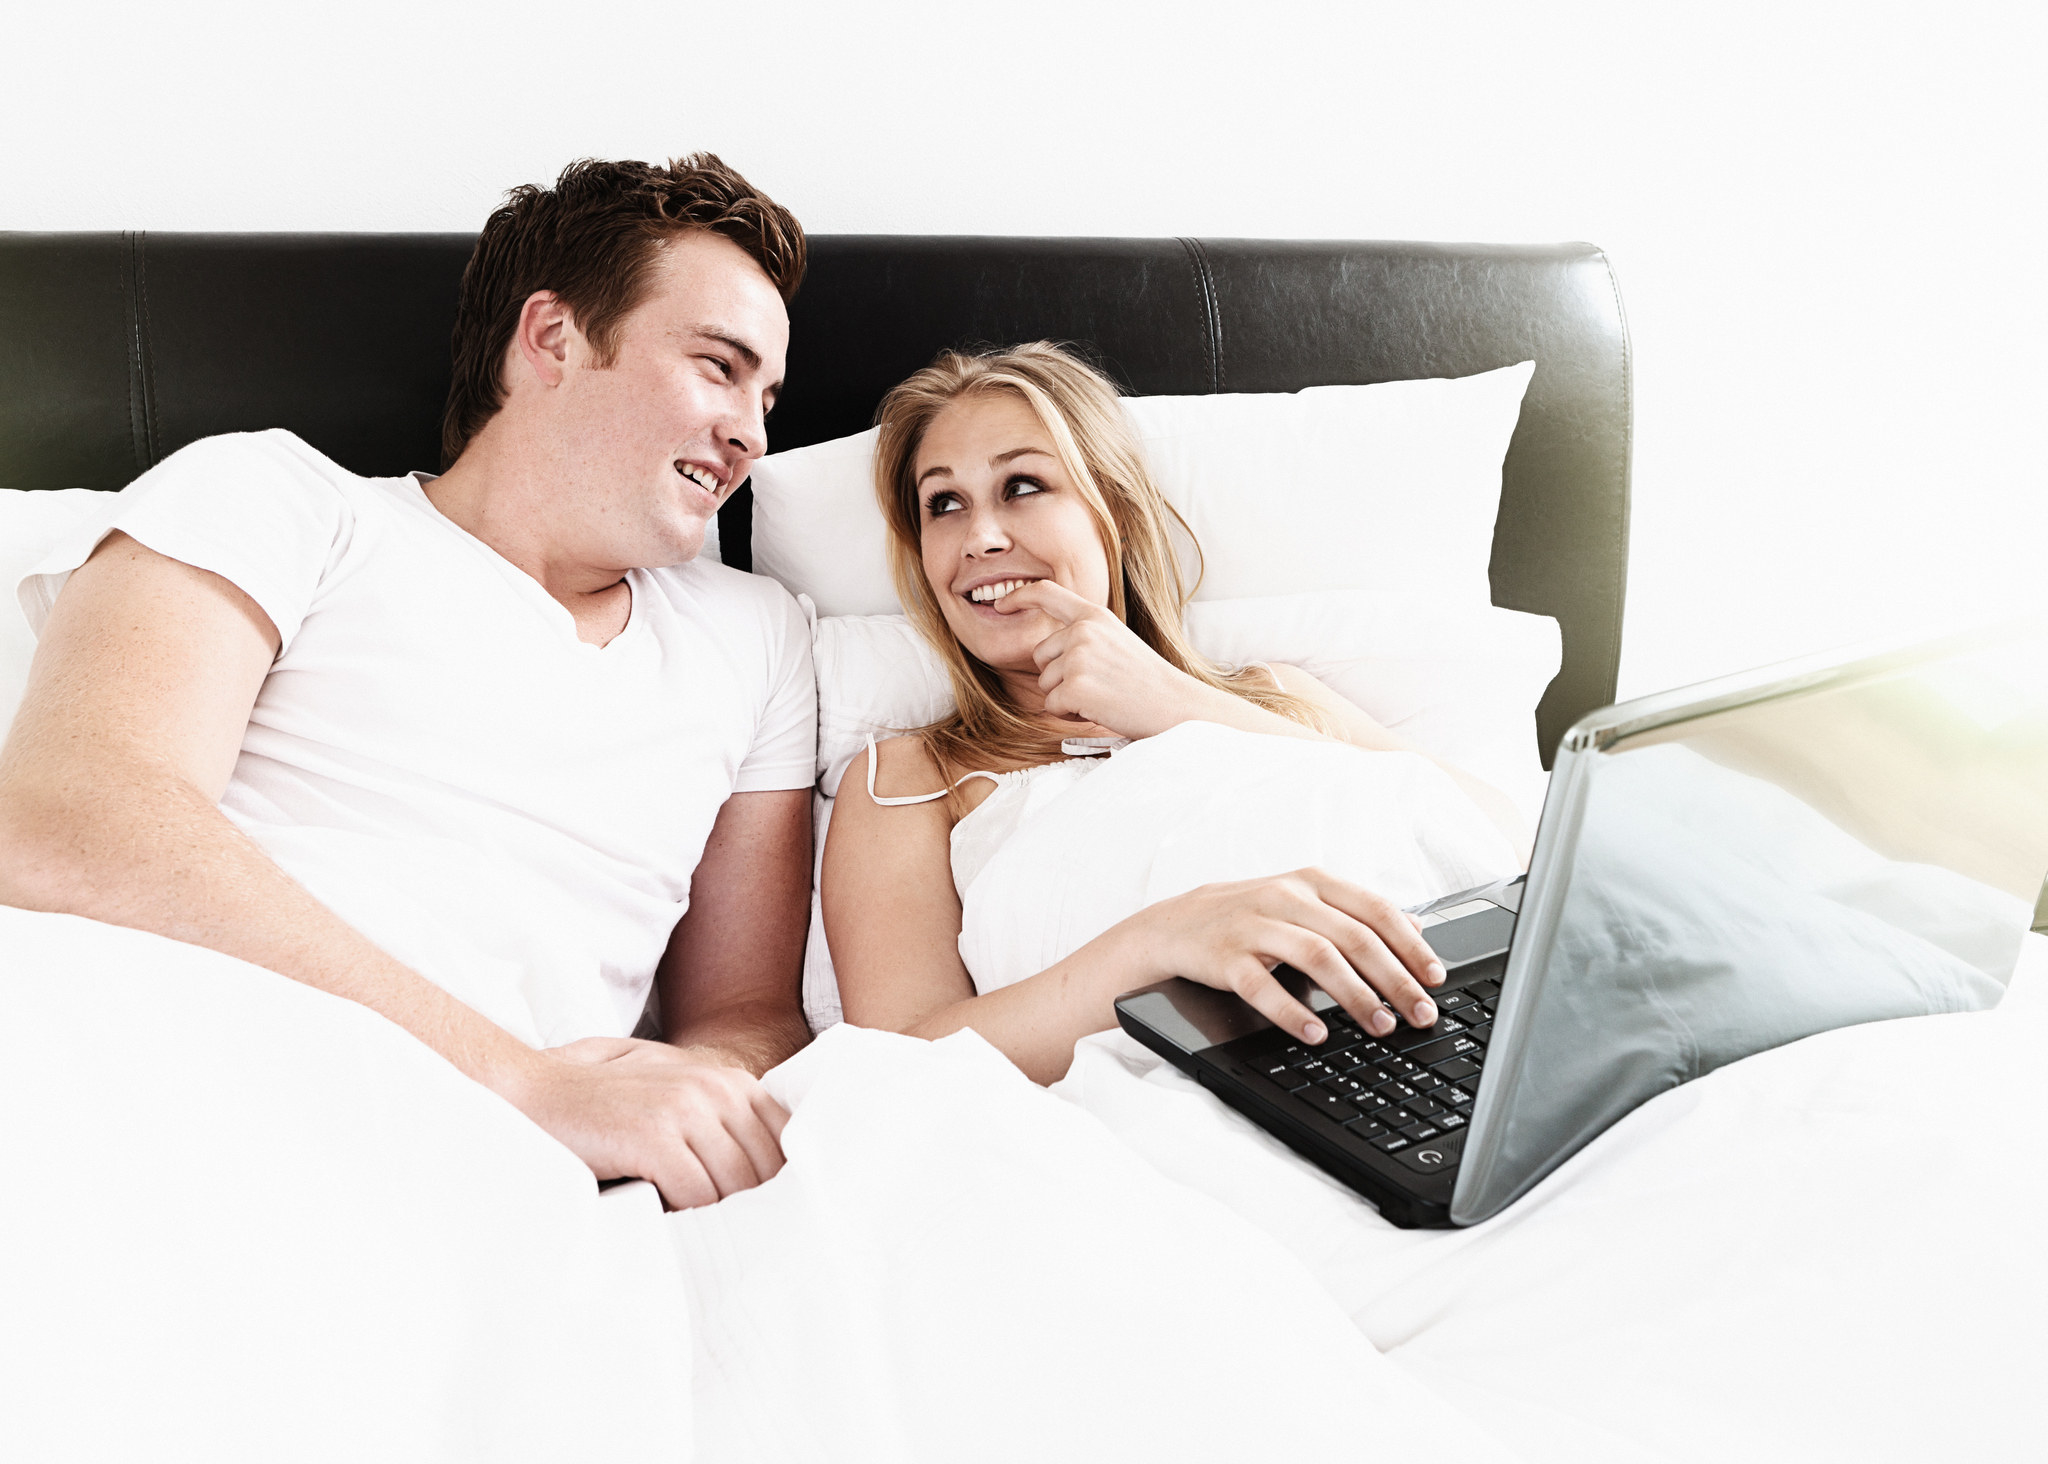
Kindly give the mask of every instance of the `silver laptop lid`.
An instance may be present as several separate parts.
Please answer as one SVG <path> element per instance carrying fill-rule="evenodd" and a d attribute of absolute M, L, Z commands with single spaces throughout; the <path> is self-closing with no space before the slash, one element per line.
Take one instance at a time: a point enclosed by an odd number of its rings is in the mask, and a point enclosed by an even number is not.
<path fill-rule="evenodd" d="M 1563 740 L 1543 813 L 1482 1084 L 1451 1207 L 1453 1223 L 1474 1223 L 1496 1213 L 1622 1116 L 1659 1092 L 1759 1051 L 1854 1022 L 1991 1007 L 2002 997 L 2028 927 L 2048 917 L 2048 630 L 2030 624 L 1857 659 L 1817 658 L 1610 708 L 1581 720 Z"/>

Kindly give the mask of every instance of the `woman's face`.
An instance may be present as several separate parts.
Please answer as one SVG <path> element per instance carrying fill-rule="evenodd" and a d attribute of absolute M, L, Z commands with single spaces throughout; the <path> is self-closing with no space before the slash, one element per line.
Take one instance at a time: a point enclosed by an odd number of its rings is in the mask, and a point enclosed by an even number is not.
<path fill-rule="evenodd" d="M 1110 568 L 1093 516 L 1058 459 L 1051 438 L 1025 400 L 1007 391 L 963 397 L 944 408 L 927 428 L 912 466 L 920 518 L 922 568 L 953 632 L 971 654 L 997 670 L 1036 672 L 1031 651 L 1059 627 L 1059 622 L 1038 609 L 1003 610 L 1003 595 L 1017 584 L 1047 578 L 1096 605 L 1109 605 Z"/>

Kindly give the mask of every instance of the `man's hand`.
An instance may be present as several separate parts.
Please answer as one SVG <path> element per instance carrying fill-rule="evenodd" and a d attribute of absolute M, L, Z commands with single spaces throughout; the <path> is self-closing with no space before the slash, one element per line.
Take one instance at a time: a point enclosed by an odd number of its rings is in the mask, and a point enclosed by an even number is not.
<path fill-rule="evenodd" d="M 739 1068 L 701 1063 L 667 1044 L 627 1038 L 593 1037 L 535 1054 L 537 1060 L 508 1098 L 587 1163 L 599 1179 L 644 1178 L 655 1184 L 670 1210 L 707 1204 L 770 1179 L 784 1163 L 779 1140 L 789 1116 L 753 1076 Z"/>

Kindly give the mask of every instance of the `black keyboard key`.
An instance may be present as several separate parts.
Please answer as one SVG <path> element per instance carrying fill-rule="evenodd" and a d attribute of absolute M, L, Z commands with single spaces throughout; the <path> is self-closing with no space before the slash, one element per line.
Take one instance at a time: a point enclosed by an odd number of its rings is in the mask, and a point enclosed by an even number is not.
<path fill-rule="evenodd" d="M 1434 1091 L 1431 1096 L 1455 1109 L 1463 1109 L 1469 1107 L 1474 1100 L 1468 1084 L 1464 1086 L 1447 1086 Z"/>
<path fill-rule="evenodd" d="M 1478 1043 L 1471 1031 L 1462 1031 L 1457 1034 L 1446 1036 L 1436 1042 L 1414 1049 L 1410 1055 L 1410 1060 L 1428 1066 L 1434 1066 L 1449 1058 L 1466 1056 L 1476 1050 Z"/>
<path fill-rule="evenodd" d="M 1489 1044 L 1493 1028 L 1491 1021 L 1471 1027 L 1463 1037 L 1477 1043 L 1483 1047 Z"/>
<path fill-rule="evenodd" d="M 1498 983 L 1490 980 L 1474 983 L 1466 989 L 1474 998 L 1483 1002 L 1489 1002 L 1498 996 L 1500 989 Z"/>
<path fill-rule="evenodd" d="M 1443 993 L 1433 998 L 1440 1009 L 1447 1012 L 1456 1011 L 1473 1003 L 1475 999 L 1466 991 L 1459 990 Z"/>
<path fill-rule="evenodd" d="M 1307 1082 L 1318 1082 L 1325 1078 L 1338 1075 L 1337 1070 L 1319 1059 L 1311 1059 L 1296 1065 L 1294 1071 Z"/>
<path fill-rule="evenodd" d="M 1424 1069 L 1406 1079 L 1409 1085 L 1418 1091 L 1436 1096 L 1436 1091 L 1444 1086 L 1443 1080 L 1430 1070 Z"/>
<path fill-rule="evenodd" d="M 1411 1140 L 1400 1132 L 1388 1132 L 1370 1140 L 1372 1145 L 1383 1152 L 1392 1154 L 1411 1146 Z"/>
<path fill-rule="evenodd" d="M 1416 1028 L 1403 1026 L 1381 1040 L 1384 1045 L 1405 1056 L 1413 1050 L 1433 1041 L 1440 1035 L 1435 1028 Z"/>
<path fill-rule="evenodd" d="M 1345 1123 L 1346 1129 L 1361 1139 L 1370 1141 L 1390 1132 L 1386 1124 L 1371 1116 L 1363 1116 Z"/>
<path fill-rule="evenodd" d="M 1452 1132 L 1467 1126 L 1469 1122 L 1467 1115 L 1451 1109 L 1436 1116 L 1432 1121 L 1445 1132 Z"/>
<path fill-rule="evenodd" d="M 1393 1102 L 1402 1102 L 1416 1095 L 1414 1089 L 1407 1084 L 1397 1081 L 1391 1081 L 1376 1085 L 1374 1091 Z"/>
<path fill-rule="evenodd" d="M 1390 1057 L 1381 1065 L 1391 1078 L 1400 1078 L 1419 1070 L 1418 1064 L 1404 1057 Z"/>
<path fill-rule="evenodd" d="M 1358 1110 L 1349 1103 L 1320 1088 L 1311 1087 L 1294 1094 L 1296 1098 L 1310 1107 L 1326 1114 L 1340 1122 L 1359 1117 Z"/>
<path fill-rule="evenodd" d="M 1411 1112 L 1422 1118 L 1431 1118 L 1445 1111 L 1444 1105 L 1427 1096 L 1420 1095 L 1407 1101 L 1404 1106 Z"/>
<path fill-rule="evenodd" d="M 1371 1093 L 1371 1086 L 1350 1076 L 1340 1076 L 1323 1080 L 1318 1086 L 1325 1090 L 1349 1101 L 1355 1101 L 1356 1096 Z"/>
<path fill-rule="evenodd" d="M 1421 1122 L 1412 1125 L 1397 1131 L 1414 1142 L 1421 1143 L 1438 1137 L 1443 1131 L 1431 1122 Z"/>
<path fill-rule="evenodd" d="M 1452 1082 L 1459 1082 L 1481 1071 L 1480 1065 L 1466 1057 L 1457 1057 L 1435 1064 L 1433 1069 L 1440 1077 Z"/>
<path fill-rule="evenodd" d="M 1434 1141 L 1411 1145 L 1394 1156 L 1406 1167 L 1423 1175 L 1444 1173 L 1454 1168 L 1461 1157 L 1463 1133 L 1443 1135 Z"/>

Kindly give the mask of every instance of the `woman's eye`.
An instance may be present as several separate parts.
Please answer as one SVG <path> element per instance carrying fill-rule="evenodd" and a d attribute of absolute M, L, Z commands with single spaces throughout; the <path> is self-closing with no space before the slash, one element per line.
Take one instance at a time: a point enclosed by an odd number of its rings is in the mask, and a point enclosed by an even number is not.
<path fill-rule="evenodd" d="M 1044 485 L 1037 480 L 1021 477 L 1010 479 L 1006 486 L 1007 496 L 1014 497 L 1029 493 L 1042 493 L 1047 491 Z"/>
<path fill-rule="evenodd" d="M 949 492 L 941 492 L 933 495 L 925 502 L 927 516 L 936 517 L 955 509 L 960 505 L 956 494 Z"/>

